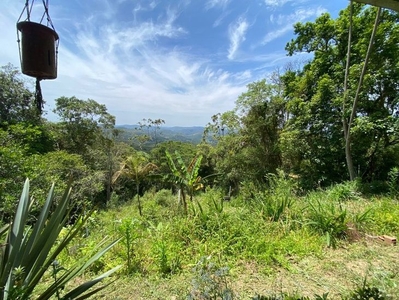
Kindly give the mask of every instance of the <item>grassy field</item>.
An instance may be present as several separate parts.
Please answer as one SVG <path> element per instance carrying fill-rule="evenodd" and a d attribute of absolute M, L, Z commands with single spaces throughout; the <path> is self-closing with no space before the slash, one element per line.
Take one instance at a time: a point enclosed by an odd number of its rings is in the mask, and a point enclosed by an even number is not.
<path fill-rule="evenodd" d="M 83 236 L 60 257 L 60 264 L 67 266 L 80 257 L 94 250 L 96 245 L 105 237 L 122 239 L 117 246 L 91 268 L 90 276 L 122 263 L 124 269 L 112 279 L 118 279 L 96 299 L 272 299 L 267 297 L 275 296 L 279 299 L 300 299 L 305 296 L 314 299 L 328 292 L 327 299 L 353 299 L 355 290 L 365 290 L 367 286 L 384 294 L 387 299 L 399 299 L 398 246 L 387 245 L 379 241 L 378 236 L 382 235 L 399 236 L 399 202 L 393 197 L 366 197 L 357 192 L 355 184 L 344 184 L 298 197 L 295 193 L 295 187 L 292 182 L 280 180 L 266 191 L 254 192 L 249 187 L 227 202 L 222 201 L 224 195 L 216 190 L 208 190 L 195 196 L 188 215 L 184 215 L 177 202 L 177 196 L 167 190 L 146 193 L 143 198 L 143 217 L 139 216 L 135 200 L 127 204 L 119 205 L 116 198 L 108 210 L 95 213 L 86 228 Z"/>

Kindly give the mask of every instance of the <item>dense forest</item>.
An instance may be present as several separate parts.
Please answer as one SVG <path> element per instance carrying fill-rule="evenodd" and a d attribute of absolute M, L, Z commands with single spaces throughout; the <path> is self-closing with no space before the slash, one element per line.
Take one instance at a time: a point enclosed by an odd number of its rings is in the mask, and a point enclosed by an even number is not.
<path fill-rule="evenodd" d="M 246 91 L 237 98 L 234 110 L 217 113 L 210 118 L 199 143 L 165 140 L 160 131 L 165 121 L 145 119 L 135 128 L 127 132 L 115 125 L 115 119 L 104 106 L 94 100 L 60 96 L 55 102 L 54 112 L 60 121 L 54 123 L 43 118 L 36 108 L 34 94 L 16 68 L 10 65 L 2 67 L 0 74 L 0 225 L 9 222 L 14 215 L 25 179 L 29 178 L 34 201 L 31 210 L 33 219 L 38 216 L 51 184 L 55 182 L 56 195 L 62 195 L 62 191 L 72 182 L 72 214 L 68 222 L 72 222 L 93 209 L 102 211 L 132 203 L 137 206 L 139 216 L 147 215 L 144 209 L 149 191 L 153 194 L 167 190 L 179 197 L 180 213 L 187 216 L 195 198 L 211 191 L 218 191 L 219 199 L 230 200 L 235 197 L 245 197 L 245 203 L 258 198 L 260 192 L 272 190 L 276 183 L 290 182 L 289 193 L 298 197 L 351 180 L 363 195 L 396 194 L 399 174 L 399 37 L 398 14 L 388 10 L 382 10 L 366 72 L 360 90 L 358 86 L 374 22 L 376 8 L 355 4 L 353 12 L 353 29 L 349 67 L 346 77 L 349 21 L 349 9 L 343 10 L 335 20 L 325 13 L 314 21 L 295 24 L 295 38 L 286 44 L 287 55 L 305 52 L 313 54 L 311 60 L 282 66 L 269 77 L 249 84 Z M 267 221 L 277 221 L 281 218 L 273 213 L 267 217 Z M 224 209 L 214 201 L 215 209 Z M 285 201 L 282 209 L 290 206 Z M 340 238 L 341 231 L 333 237 Z"/>

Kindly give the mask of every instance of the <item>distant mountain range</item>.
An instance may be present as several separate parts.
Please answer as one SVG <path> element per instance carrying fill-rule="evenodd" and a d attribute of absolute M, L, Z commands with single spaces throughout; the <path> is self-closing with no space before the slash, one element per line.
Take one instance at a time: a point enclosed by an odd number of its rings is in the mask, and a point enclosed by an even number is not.
<path fill-rule="evenodd" d="M 157 140 L 158 143 L 166 141 L 178 141 L 196 144 L 200 143 L 202 139 L 205 127 L 198 126 L 188 127 L 181 127 L 175 126 L 173 127 L 161 126 L 159 130 L 157 130 L 156 135 Z M 122 134 L 120 134 L 120 139 L 130 144 L 133 137 L 144 134 L 149 134 L 145 131 L 148 129 L 142 130 L 144 131 L 139 130 L 140 126 L 138 125 L 127 125 L 116 125 L 116 128 L 122 130 Z M 149 128 L 150 134 L 153 139 L 155 134 L 154 127 Z"/>

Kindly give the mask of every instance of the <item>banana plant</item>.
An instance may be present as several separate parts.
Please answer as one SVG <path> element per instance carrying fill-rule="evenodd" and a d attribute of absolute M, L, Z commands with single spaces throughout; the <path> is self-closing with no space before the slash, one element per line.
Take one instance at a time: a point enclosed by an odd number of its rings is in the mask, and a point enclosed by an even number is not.
<path fill-rule="evenodd" d="M 55 295 L 60 299 L 85 299 L 105 288 L 109 284 L 89 290 L 95 285 L 119 269 L 120 266 L 114 268 L 92 280 L 82 284 L 61 296 L 60 292 L 67 283 L 83 273 L 86 269 L 114 246 L 119 240 L 100 243 L 98 252 L 91 257 L 86 257 L 67 270 L 50 285 L 39 292 L 34 291 L 36 286 L 42 283 L 43 277 L 55 261 L 58 255 L 80 231 L 91 214 L 84 216 L 68 229 L 67 234 L 59 241 L 59 235 L 68 219 L 69 212 L 68 207 L 71 190 L 69 185 L 58 204 L 54 203 L 54 184 L 52 185 L 45 203 L 37 220 L 34 225 L 29 226 L 29 218 L 31 203 L 29 195 L 29 179 L 25 183 L 13 222 L 0 229 L 0 300 L 30 299 L 34 292 L 37 300 L 49 299 Z M 50 207 L 55 207 L 54 211 L 50 213 Z"/>
<path fill-rule="evenodd" d="M 182 201 L 185 213 L 187 214 L 187 204 L 185 190 L 189 195 L 190 199 L 192 202 L 194 192 L 202 188 L 203 187 L 202 180 L 201 176 L 198 175 L 201 164 L 202 159 L 202 155 L 195 156 L 187 167 L 177 150 L 175 151 L 175 155 L 178 165 L 176 165 L 173 158 L 170 153 L 166 150 L 166 156 L 171 173 L 172 173 L 170 177 L 180 190 L 181 191 Z"/>

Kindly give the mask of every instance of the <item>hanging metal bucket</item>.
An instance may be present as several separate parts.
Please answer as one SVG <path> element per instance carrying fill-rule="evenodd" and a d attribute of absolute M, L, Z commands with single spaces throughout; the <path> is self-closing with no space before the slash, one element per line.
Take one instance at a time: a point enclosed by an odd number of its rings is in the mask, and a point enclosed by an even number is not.
<path fill-rule="evenodd" d="M 21 62 L 22 73 L 29 76 L 42 79 L 53 79 L 57 78 L 57 42 L 59 38 L 58 34 L 55 31 L 48 27 L 38 23 L 27 21 L 17 23 L 17 28 L 21 33 L 22 37 Z"/>

